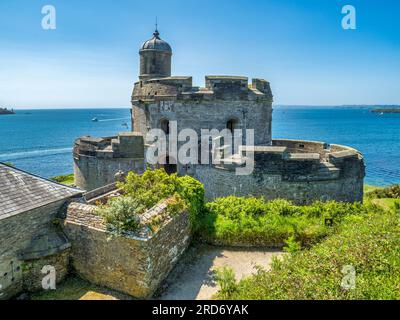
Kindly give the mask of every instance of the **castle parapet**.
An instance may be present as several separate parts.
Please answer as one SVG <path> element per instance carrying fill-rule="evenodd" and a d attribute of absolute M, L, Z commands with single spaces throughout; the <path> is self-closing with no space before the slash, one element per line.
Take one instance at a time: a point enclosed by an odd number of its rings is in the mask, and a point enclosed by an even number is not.
<path fill-rule="evenodd" d="M 272 146 L 243 146 L 237 154 L 221 160 L 220 164 L 205 166 L 197 166 L 196 171 L 196 177 L 205 185 L 206 197 L 210 199 L 232 195 L 243 196 L 260 196 L 270 199 L 282 198 L 290 200 L 298 204 L 308 204 L 318 200 L 322 201 L 333 200 L 347 202 L 363 201 L 363 180 L 365 176 L 365 166 L 362 154 L 353 148 L 319 142 L 295 140 L 272 140 Z M 236 175 L 236 168 L 254 165 L 254 171 L 248 175 Z"/>
<path fill-rule="evenodd" d="M 203 100 L 224 100 L 231 101 L 256 100 L 272 102 L 273 98 L 269 82 L 262 79 L 253 79 L 251 86 L 247 77 L 235 76 L 205 76 L 205 88 L 194 87 L 192 83 L 192 77 L 188 76 L 174 76 L 169 77 L 145 80 L 136 83 L 132 95 L 132 102 L 136 103 L 140 102 L 149 103 L 166 100 L 202 101 Z"/>
<path fill-rule="evenodd" d="M 85 190 L 92 190 L 114 182 L 116 173 L 121 172 L 127 173 L 130 171 L 141 173 L 145 171 L 144 158 L 144 139 L 142 134 L 134 132 L 121 133 L 117 136 L 104 138 L 82 137 L 76 140 L 73 151 L 74 159 L 74 165 L 75 185 Z"/>
<path fill-rule="evenodd" d="M 214 166 L 210 170 L 223 170 L 226 172 L 231 172 L 232 176 L 239 181 L 242 179 L 251 179 L 263 176 L 263 180 L 267 181 L 273 177 L 279 177 L 280 181 L 276 188 L 284 190 L 280 185 L 285 183 L 328 182 L 335 183 L 340 186 L 345 181 L 353 181 L 362 185 L 362 182 L 365 175 L 365 169 L 363 157 L 357 150 L 347 147 L 336 145 L 329 145 L 323 142 L 298 141 L 294 140 L 273 140 L 273 146 L 244 146 L 239 149 L 239 154 L 234 155 L 226 159 L 222 159 L 220 164 Z M 235 170 L 239 167 L 244 167 L 249 159 L 254 159 L 254 171 L 251 177 L 244 178 L 235 175 Z M 342 196 L 349 201 L 361 200 L 362 189 L 358 189 L 356 193 L 349 193 L 348 198 Z M 199 173 L 203 174 L 205 170 L 200 167 Z M 291 199 L 291 195 L 286 196 Z M 306 189 L 307 185 L 302 186 Z"/>

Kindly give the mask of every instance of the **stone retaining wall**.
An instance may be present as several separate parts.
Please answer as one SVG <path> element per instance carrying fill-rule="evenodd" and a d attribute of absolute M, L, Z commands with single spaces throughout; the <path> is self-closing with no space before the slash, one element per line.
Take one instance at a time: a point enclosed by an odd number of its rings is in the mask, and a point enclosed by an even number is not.
<path fill-rule="evenodd" d="M 150 298 L 171 270 L 190 242 L 190 227 L 187 213 L 185 212 L 173 218 L 168 218 L 154 235 L 143 229 L 138 233 L 115 237 L 111 238 L 101 218 L 93 214 L 96 207 L 72 202 L 68 208 L 67 217 L 64 223 L 64 229 L 72 245 L 71 258 L 72 266 L 80 276 L 95 284 L 101 285 L 130 295 L 137 298 Z M 143 215 L 148 219 L 154 215 L 161 214 L 166 207 L 162 204 L 151 210 L 150 214 Z"/>

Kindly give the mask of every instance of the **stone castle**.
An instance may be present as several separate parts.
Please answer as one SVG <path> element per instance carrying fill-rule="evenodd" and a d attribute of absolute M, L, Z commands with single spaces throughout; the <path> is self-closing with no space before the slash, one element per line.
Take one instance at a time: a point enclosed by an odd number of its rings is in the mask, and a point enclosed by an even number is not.
<path fill-rule="evenodd" d="M 221 161 L 217 164 L 183 164 L 167 155 L 168 159 L 160 159 L 159 167 L 164 167 L 167 172 L 193 176 L 204 184 L 207 199 L 230 195 L 247 196 L 262 196 L 268 199 L 285 198 L 302 205 L 318 200 L 362 201 L 365 170 L 363 156 L 352 148 L 321 142 L 282 140 L 273 140 L 271 135 L 272 119 L 272 95 L 269 83 L 261 79 L 253 79 L 250 86 L 246 77 L 207 76 L 205 88 L 193 87 L 191 77 L 171 77 L 171 47 L 161 39 L 157 30 L 152 39 L 144 43 L 140 51 L 140 71 L 139 82 L 135 83 L 132 96 L 132 131 L 105 138 L 82 137 L 74 143 L 75 183 L 80 189 L 65 186 L 0 163 L 0 274 L 0 300 L 12 298 L 23 292 L 33 292 L 44 289 L 42 280 L 53 272 L 55 282 L 59 283 L 72 272 L 92 283 L 125 293 L 136 298 L 148 298 L 152 297 L 191 242 L 191 229 L 186 209 L 172 218 L 166 213 L 168 198 L 140 215 L 140 229 L 111 239 L 105 221 L 96 214 L 97 205 L 120 195 L 115 179 L 130 171 L 144 172 L 149 165 L 145 155 L 150 145 L 145 137 L 150 130 L 156 128 L 164 131 L 167 137 L 175 129 L 190 128 L 198 132 L 202 129 L 234 130 L 239 129 L 254 129 L 255 135 L 254 144 L 239 149 L 237 154 L 227 156 L 224 150 L 214 149 Z M 236 171 L 248 157 L 252 154 L 253 172 L 248 175 L 237 175 Z M 161 223 L 159 229 L 153 232 L 149 227 L 155 219 Z"/>
<path fill-rule="evenodd" d="M 164 167 L 167 172 L 193 176 L 205 185 L 207 198 L 211 199 L 216 197 L 232 195 L 245 196 L 263 196 L 268 199 L 285 198 L 300 204 L 310 203 L 316 200 L 362 201 L 365 170 L 363 157 L 358 151 L 348 147 L 320 142 L 285 140 L 272 140 L 272 129 L 273 97 L 269 82 L 262 79 L 252 79 L 250 85 L 247 77 L 235 76 L 205 76 L 205 87 L 193 86 L 191 76 L 171 76 L 171 66 L 172 50 L 170 45 L 161 39 L 157 29 L 151 38 L 140 47 L 140 70 L 139 81 L 134 84 L 132 96 L 132 124 L 133 132 L 122 133 L 115 137 L 100 138 L 82 137 L 75 142 L 74 151 L 74 169 L 76 186 L 86 190 L 92 190 L 114 182 L 116 173 L 133 171 L 141 173 L 148 167 L 145 154 L 149 146 L 145 138 L 150 129 L 162 129 L 168 137 L 171 121 L 177 124 L 177 131 L 187 128 L 193 129 L 199 134 L 202 129 L 254 130 L 254 146 L 241 148 L 239 153 L 224 159 L 223 151 L 220 163 L 207 165 L 198 163 L 182 164 L 175 158 L 160 159 L 160 167 Z M 247 152 L 252 152 L 255 168 L 252 174 L 240 176 L 235 174 L 235 169 L 243 164 Z"/>

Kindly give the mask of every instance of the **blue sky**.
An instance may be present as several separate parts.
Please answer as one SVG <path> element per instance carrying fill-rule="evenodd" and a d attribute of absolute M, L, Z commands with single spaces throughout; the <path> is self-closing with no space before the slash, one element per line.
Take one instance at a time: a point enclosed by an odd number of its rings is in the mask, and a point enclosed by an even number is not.
<path fill-rule="evenodd" d="M 1 0 L 0 5 L 0 106 L 24 108 L 99 107 L 114 107 L 129 106 L 132 87 L 138 76 L 138 51 L 141 43 L 151 37 L 154 27 L 155 16 L 158 16 L 160 36 L 170 43 L 173 49 L 173 75 L 193 75 L 195 85 L 204 85 L 204 75 L 210 74 L 243 75 L 264 78 L 271 82 L 276 104 L 315 105 L 360 104 L 400 104 L 400 0 L 380 0 L 291 0 L 153 0 L 149 1 L 123 0 L 45 0 Z M 57 29 L 44 31 L 41 27 L 42 7 L 49 4 L 57 9 Z M 347 4 L 353 5 L 357 11 L 357 30 L 343 30 L 341 8 Z"/>

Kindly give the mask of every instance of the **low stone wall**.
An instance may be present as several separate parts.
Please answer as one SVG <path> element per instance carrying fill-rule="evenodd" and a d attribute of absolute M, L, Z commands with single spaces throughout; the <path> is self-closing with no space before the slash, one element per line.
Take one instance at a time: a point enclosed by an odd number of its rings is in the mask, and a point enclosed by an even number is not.
<path fill-rule="evenodd" d="M 190 227 L 187 213 L 183 213 L 172 218 L 167 219 L 156 233 L 152 234 L 147 230 L 142 230 L 138 233 L 110 238 L 102 219 L 94 214 L 96 207 L 72 202 L 69 207 L 64 225 L 64 229 L 72 244 L 71 259 L 72 266 L 78 274 L 92 283 L 104 286 L 130 295 L 137 298 L 150 298 L 171 270 L 190 242 Z M 161 205 L 154 208 L 143 216 L 149 220 L 152 216 L 160 214 L 167 206 Z"/>

